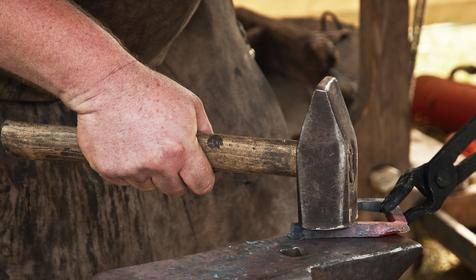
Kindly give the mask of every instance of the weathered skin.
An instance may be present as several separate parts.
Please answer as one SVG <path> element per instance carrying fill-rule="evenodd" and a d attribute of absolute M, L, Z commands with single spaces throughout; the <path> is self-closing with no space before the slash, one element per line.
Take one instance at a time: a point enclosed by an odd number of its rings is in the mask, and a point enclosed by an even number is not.
<path fill-rule="evenodd" d="M 212 133 L 212 128 L 199 98 L 173 81 L 147 68 L 125 51 L 115 39 L 91 19 L 67 1 L 42 0 L 32 1 L 0 1 L 2 7 L 0 15 L 0 66 L 43 87 L 59 97 L 69 107 L 78 113 L 78 142 L 83 153 L 93 169 L 111 182 L 121 185 L 132 185 L 144 190 L 159 189 L 168 195 L 182 195 L 188 185 L 197 195 L 210 192 L 214 183 L 214 176 L 211 166 L 196 139 L 197 132 Z"/>

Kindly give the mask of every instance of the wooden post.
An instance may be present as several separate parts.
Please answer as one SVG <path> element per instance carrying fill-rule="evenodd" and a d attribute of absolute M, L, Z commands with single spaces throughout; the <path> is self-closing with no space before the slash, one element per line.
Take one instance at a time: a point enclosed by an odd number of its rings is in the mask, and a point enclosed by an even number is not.
<path fill-rule="evenodd" d="M 409 92 L 411 76 L 411 65 L 410 44 L 408 38 L 408 22 L 409 6 L 408 1 L 395 1 L 361 0 L 360 15 L 360 50 L 359 95 L 368 95 L 368 103 L 356 127 L 359 149 L 359 197 L 383 196 L 369 187 L 369 173 L 375 168 L 382 165 L 391 165 L 401 170 L 405 170 L 409 165 L 408 155 L 409 149 Z"/>

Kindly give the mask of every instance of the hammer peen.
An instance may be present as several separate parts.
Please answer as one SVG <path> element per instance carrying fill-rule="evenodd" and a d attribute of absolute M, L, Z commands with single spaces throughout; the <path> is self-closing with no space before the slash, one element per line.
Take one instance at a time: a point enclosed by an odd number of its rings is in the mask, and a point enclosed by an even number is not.
<path fill-rule="evenodd" d="M 355 133 L 343 98 L 336 79 L 332 77 L 326 77 L 318 85 L 314 92 L 302 129 L 299 141 L 247 137 L 216 134 L 210 135 L 197 135 L 198 140 L 214 169 L 218 171 L 241 173 L 259 173 L 296 176 L 298 185 L 299 225 L 305 230 L 329 230 L 349 227 L 357 218 L 357 145 Z M 6 151 L 14 155 L 33 160 L 84 160 L 76 139 L 76 129 L 72 127 L 47 125 L 37 125 L 6 120 L 1 127 L 1 142 Z"/>

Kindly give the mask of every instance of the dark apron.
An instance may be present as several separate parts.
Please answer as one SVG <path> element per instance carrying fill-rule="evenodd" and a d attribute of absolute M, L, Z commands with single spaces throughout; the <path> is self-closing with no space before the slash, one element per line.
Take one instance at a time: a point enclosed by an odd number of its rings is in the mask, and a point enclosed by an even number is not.
<path fill-rule="evenodd" d="M 159 192 L 139 192 L 132 188 L 105 185 L 102 179 L 85 164 L 68 162 L 28 161 L 15 158 L 0 151 L 0 279 L 22 279 L 26 278 L 45 279 L 86 279 L 98 272 L 113 268 L 175 257 L 245 240 L 261 239 L 286 232 L 290 222 L 295 220 L 295 191 L 293 179 L 274 176 L 217 173 L 215 190 L 202 198 L 189 193 L 180 198 L 169 198 Z M 97 19 L 122 41 L 124 45 L 142 61 L 158 71 L 165 74 L 196 93 L 203 100 L 215 132 L 266 137 L 286 137 L 285 123 L 275 96 L 252 57 L 237 27 L 231 1 L 213 0 L 201 1 L 101 1 L 86 0 L 78 2 L 81 7 Z M 7 119 L 40 123 L 75 125 L 76 115 L 52 98 L 39 102 L 0 101 L 0 121 Z M 36 91 L 9 78 L 10 99 L 12 90 L 20 92 Z"/>

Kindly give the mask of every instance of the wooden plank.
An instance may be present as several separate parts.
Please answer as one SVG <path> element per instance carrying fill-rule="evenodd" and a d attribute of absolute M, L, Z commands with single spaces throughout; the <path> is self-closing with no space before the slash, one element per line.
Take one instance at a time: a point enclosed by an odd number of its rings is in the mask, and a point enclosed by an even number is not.
<path fill-rule="evenodd" d="M 476 235 L 463 225 L 442 210 L 441 210 L 432 215 L 426 215 L 420 220 L 428 231 L 429 234 L 452 252 L 469 268 L 476 274 Z"/>
<path fill-rule="evenodd" d="M 367 106 L 356 126 L 356 130 L 359 148 L 359 197 L 382 196 L 369 186 L 369 175 L 373 169 L 383 165 L 391 165 L 401 170 L 407 169 L 409 165 L 408 155 L 409 149 L 409 94 L 411 71 L 411 66 L 410 44 L 408 40 L 408 18 L 409 8 L 408 1 L 393 1 L 361 0 L 360 25 L 360 62 L 359 95 L 368 95 Z"/>

